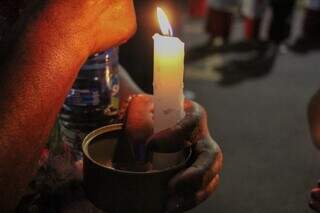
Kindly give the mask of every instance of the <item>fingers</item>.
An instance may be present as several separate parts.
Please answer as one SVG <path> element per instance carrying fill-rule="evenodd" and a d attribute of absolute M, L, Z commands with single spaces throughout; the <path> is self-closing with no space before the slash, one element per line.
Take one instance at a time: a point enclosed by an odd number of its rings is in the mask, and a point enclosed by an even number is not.
<path fill-rule="evenodd" d="M 202 108 L 197 104 L 193 102 L 187 100 L 185 103 L 185 116 L 178 124 L 171 128 L 166 129 L 160 132 L 155 134 L 149 139 L 147 143 L 148 145 L 148 149 L 157 152 L 167 153 L 179 151 L 196 142 L 196 138 L 199 136 L 200 128 L 200 122 L 202 115 Z"/>
<path fill-rule="evenodd" d="M 200 191 L 196 193 L 196 195 L 185 199 L 183 202 L 184 203 L 179 204 L 180 208 L 184 211 L 190 210 L 206 200 L 206 199 L 210 197 L 210 196 L 217 188 L 220 180 L 220 176 L 218 175 L 216 175 L 206 187 Z"/>
<path fill-rule="evenodd" d="M 162 131 L 153 135 L 148 139 L 147 144 L 147 149 L 154 152 L 165 153 L 172 153 L 180 151 L 187 147 L 191 145 L 190 141 L 189 140 L 185 140 L 182 134 L 184 134 L 183 131 L 177 130 L 179 131 L 172 129 L 174 128 L 170 128 Z"/>
<path fill-rule="evenodd" d="M 195 194 L 190 195 L 185 197 L 182 197 L 176 196 L 170 199 L 167 206 L 167 212 L 172 213 L 177 213 L 186 211 L 191 209 L 195 207 L 206 200 L 217 188 L 220 180 L 220 176 L 216 175 L 206 187 Z"/>
<path fill-rule="evenodd" d="M 197 193 L 196 196 L 197 204 L 198 204 L 204 201 L 217 189 L 220 179 L 220 175 L 216 175 L 212 180 L 207 186 L 207 187 Z M 193 208 L 192 206 L 191 208 Z M 189 207 L 188 209 L 190 209 Z"/>
<path fill-rule="evenodd" d="M 311 198 L 314 200 L 318 200 L 320 203 L 320 188 L 314 188 L 311 192 Z"/>
<path fill-rule="evenodd" d="M 310 208 L 317 212 L 320 212 L 320 202 L 318 201 L 313 201 L 313 200 L 309 202 L 309 204 Z"/>
<path fill-rule="evenodd" d="M 320 212 L 320 203 L 318 202 L 311 201 L 309 204 L 310 208 L 317 212 Z"/>
<path fill-rule="evenodd" d="M 144 144 L 147 139 L 153 132 L 153 123 L 152 118 L 153 120 L 152 110 L 153 106 L 152 101 L 152 97 L 147 95 L 138 95 L 132 97 L 128 102 L 125 107 L 127 109 L 121 110 L 125 112 L 123 118 L 125 126 L 124 127 L 124 133 L 130 142 L 135 144 L 139 144 L 143 143 Z"/>
<path fill-rule="evenodd" d="M 221 151 L 218 145 L 209 137 L 205 140 L 199 142 L 196 146 L 195 150 L 197 158 L 195 162 L 189 168 L 175 176 L 169 183 L 169 189 L 173 197 L 169 200 L 167 208 L 168 208 L 168 212 L 182 212 L 189 209 L 193 208 L 208 198 L 216 189 L 218 185 L 220 177 L 219 178 L 219 173 L 222 167 L 223 156 Z"/>
<path fill-rule="evenodd" d="M 314 210 L 317 212 L 320 212 L 320 188 L 314 188 L 311 192 L 311 201 L 309 202 L 309 206 Z"/>
<path fill-rule="evenodd" d="M 310 130 L 314 145 L 319 149 L 320 149 L 320 107 L 320 90 L 318 90 L 315 95 L 311 98 L 308 108 L 308 118 Z"/>
<path fill-rule="evenodd" d="M 187 194 L 192 194 L 208 185 L 209 183 L 221 170 L 223 158 L 221 151 L 219 147 L 210 137 L 199 142 L 194 149 L 194 153 L 197 158 L 193 164 L 188 168 L 175 176 L 169 183 L 169 189 L 171 193 L 180 194 L 178 193 Z"/>

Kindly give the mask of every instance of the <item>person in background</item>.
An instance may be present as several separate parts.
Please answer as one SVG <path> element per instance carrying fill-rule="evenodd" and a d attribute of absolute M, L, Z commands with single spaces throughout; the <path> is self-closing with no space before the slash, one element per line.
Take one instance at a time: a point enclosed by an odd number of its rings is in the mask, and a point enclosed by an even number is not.
<path fill-rule="evenodd" d="M 237 4 L 237 0 L 208 0 L 207 2 L 208 8 L 206 24 L 205 28 L 209 36 L 209 39 L 208 44 L 210 45 L 217 46 L 221 46 L 227 43 L 228 43 L 230 35 L 233 18 L 232 11 L 233 7 Z"/>
<path fill-rule="evenodd" d="M 25 190 L 29 182 L 34 176 L 37 168 L 41 150 L 43 149 L 67 94 L 73 83 L 82 65 L 90 55 L 125 43 L 134 33 L 136 29 L 136 23 L 133 2 L 129 0 L 41 0 L 25 1 L 26 5 L 23 9 L 18 7 L 19 0 L 4 0 L 0 2 L 1 22 L 0 31 L 1 37 L 0 46 L 0 115 L 1 119 L 0 132 L 0 189 L 2 196 L 0 200 L 0 206 L 1 212 L 13 212 Z M 219 147 L 211 138 L 207 126 L 206 114 L 203 108 L 192 102 L 186 102 L 186 109 L 189 113 L 177 126 L 167 130 L 160 135 L 151 135 L 152 99 L 145 94 L 141 94 L 134 99 L 135 106 L 129 105 L 133 124 L 131 132 L 140 132 L 146 139 L 152 136 L 155 140 L 163 137 L 172 138 L 171 135 L 179 135 L 173 139 L 185 140 L 191 132 L 196 133 L 193 138 L 195 159 L 192 165 L 172 179 L 169 186 L 174 196 L 170 210 L 174 212 L 190 209 L 206 199 L 216 188 L 219 181 L 219 173 L 222 163 L 222 155 Z M 142 93 L 122 68 L 119 73 L 121 85 L 120 96 L 125 100 L 133 94 Z M 18 16 L 12 18 L 13 13 Z"/>
<path fill-rule="evenodd" d="M 261 24 L 264 13 L 267 6 L 267 0 L 243 0 L 242 2 L 241 9 L 241 13 L 244 19 L 244 36 L 246 41 L 259 41 L 260 39 L 259 37 Z"/>
<path fill-rule="evenodd" d="M 245 39 L 248 41 L 259 41 L 260 37 L 259 36 L 261 28 L 261 23 L 267 7 L 269 3 L 272 13 L 271 21 L 268 35 L 268 40 L 278 47 L 284 44 L 285 40 L 289 37 L 291 29 L 291 20 L 295 3 L 295 0 L 243 0 L 242 11 L 244 18 L 244 25 Z"/>
<path fill-rule="evenodd" d="M 302 33 L 301 37 L 297 39 L 297 40 L 291 48 L 293 51 L 303 53 L 313 49 L 319 49 L 320 47 L 320 0 L 308 0 L 307 5 L 305 9 L 305 15 L 302 28 Z"/>
<path fill-rule="evenodd" d="M 293 13 L 293 11 L 295 4 L 295 0 L 270 0 L 270 5 L 272 12 L 272 18 L 269 31 L 269 40 L 282 48 L 287 48 L 284 45 L 285 40 L 289 38 L 291 31 L 291 25 Z"/>
<path fill-rule="evenodd" d="M 205 17 L 207 9 L 207 0 L 189 0 L 189 15 L 193 18 L 200 18 Z"/>

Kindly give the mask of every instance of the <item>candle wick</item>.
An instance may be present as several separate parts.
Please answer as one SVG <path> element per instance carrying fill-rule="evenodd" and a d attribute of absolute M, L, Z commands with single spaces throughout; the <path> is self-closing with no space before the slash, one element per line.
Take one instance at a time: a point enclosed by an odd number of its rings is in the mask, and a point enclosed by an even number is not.
<path fill-rule="evenodd" d="M 168 29 L 168 32 L 164 33 L 163 32 L 163 36 L 173 37 L 173 34 L 172 29 Z"/>

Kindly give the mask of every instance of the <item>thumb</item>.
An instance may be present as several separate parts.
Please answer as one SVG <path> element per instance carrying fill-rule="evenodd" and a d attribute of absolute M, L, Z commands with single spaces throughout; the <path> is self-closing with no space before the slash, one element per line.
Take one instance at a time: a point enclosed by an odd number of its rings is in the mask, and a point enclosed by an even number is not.
<path fill-rule="evenodd" d="M 173 177 L 169 184 L 169 189 L 172 193 L 179 194 L 189 194 L 195 192 L 208 185 L 213 178 L 220 172 L 222 165 L 222 159 L 223 161 L 222 153 L 218 145 L 210 138 L 207 138 L 200 141 L 195 145 L 194 152 L 196 159 L 190 167 Z"/>
<path fill-rule="evenodd" d="M 187 147 L 196 142 L 196 139 L 199 133 L 201 116 L 201 109 L 199 105 L 195 103 L 190 101 L 185 101 L 185 110 L 186 114 L 184 118 L 173 127 L 164 130 L 152 135 L 147 141 L 148 149 L 155 152 L 170 153 L 179 151 Z"/>

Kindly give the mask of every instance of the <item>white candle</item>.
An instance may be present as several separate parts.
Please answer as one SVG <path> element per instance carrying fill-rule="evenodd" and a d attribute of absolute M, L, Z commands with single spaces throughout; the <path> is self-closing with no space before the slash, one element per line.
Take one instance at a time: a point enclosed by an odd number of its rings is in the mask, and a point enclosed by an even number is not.
<path fill-rule="evenodd" d="M 183 88 L 184 60 L 184 43 L 180 41 L 177 37 L 172 37 L 172 32 L 170 24 L 163 11 L 158 7 L 158 18 L 161 30 L 164 35 L 156 34 L 153 36 L 154 42 L 154 79 L 153 83 L 154 93 L 154 131 L 155 133 L 173 126 L 184 117 L 184 109 L 183 105 L 184 101 Z"/>

